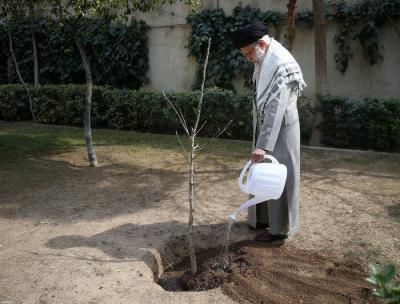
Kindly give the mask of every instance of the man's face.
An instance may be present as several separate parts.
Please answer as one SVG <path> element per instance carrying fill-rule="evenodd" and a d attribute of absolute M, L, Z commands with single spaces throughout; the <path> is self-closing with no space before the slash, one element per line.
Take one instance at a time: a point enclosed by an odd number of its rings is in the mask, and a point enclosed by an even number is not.
<path fill-rule="evenodd" d="M 263 40 L 259 40 L 256 42 L 248 45 L 240 49 L 240 50 L 245 57 L 254 64 L 261 64 L 263 60 L 266 50 L 267 45 L 266 44 Z"/>
<path fill-rule="evenodd" d="M 246 57 L 246 59 L 254 63 L 257 60 L 256 55 L 255 49 L 257 44 L 257 42 L 250 44 L 244 47 L 240 48 L 241 53 Z"/>

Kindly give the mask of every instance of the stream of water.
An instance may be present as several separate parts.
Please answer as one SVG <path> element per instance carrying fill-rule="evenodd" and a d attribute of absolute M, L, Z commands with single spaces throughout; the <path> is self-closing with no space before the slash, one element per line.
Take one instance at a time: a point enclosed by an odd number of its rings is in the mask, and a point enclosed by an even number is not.
<path fill-rule="evenodd" d="M 223 263 L 224 268 L 228 268 L 229 266 L 228 250 L 229 250 L 230 233 L 231 233 L 232 226 L 234 222 L 230 220 L 228 220 L 226 232 L 225 247 L 224 257 L 223 259 L 224 263 Z"/>

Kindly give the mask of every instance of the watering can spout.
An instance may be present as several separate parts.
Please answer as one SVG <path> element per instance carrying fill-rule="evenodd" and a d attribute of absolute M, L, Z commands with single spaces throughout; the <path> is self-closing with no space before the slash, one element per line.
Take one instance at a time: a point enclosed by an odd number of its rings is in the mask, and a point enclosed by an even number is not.
<path fill-rule="evenodd" d="M 229 222 L 233 222 L 237 221 L 236 215 L 238 214 L 234 213 L 228 216 L 228 220 Z"/>
<path fill-rule="evenodd" d="M 253 198 L 244 203 L 238 208 L 235 211 L 235 212 L 228 216 L 228 221 L 233 222 L 237 221 L 237 216 L 240 211 L 254 205 L 259 203 L 266 200 L 264 199 L 266 198 L 254 197 Z"/>

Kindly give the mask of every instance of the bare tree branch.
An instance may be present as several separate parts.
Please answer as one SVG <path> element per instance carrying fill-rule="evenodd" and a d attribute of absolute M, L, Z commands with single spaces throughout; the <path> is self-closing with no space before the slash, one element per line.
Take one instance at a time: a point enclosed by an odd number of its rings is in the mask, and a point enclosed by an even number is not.
<path fill-rule="evenodd" d="M 163 90 L 163 91 L 162 91 L 165 98 L 169 104 L 175 112 L 178 117 L 179 120 L 181 124 L 188 136 L 190 136 L 190 134 L 185 120 L 180 110 L 178 111 L 174 104 L 170 101 Z"/>
<path fill-rule="evenodd" d="M 180 145 L 186 157 L 187 157 L 189 156 L 184 147 L 180 139 L 178 132 L 176 130 L 176 135 L 178 139 Z"/>
<path fill-rule="evenodd" d="M 225 127 L 220 131 L 220 128 L 217 132 L 216 135 L 213 136 L 209 141 L 204 144 L 200 146 L 199 147 L 199 151 L 194 157 L 194 159 L 198 157 L 202 152 L 205 148 L 205 147 L 211 143 L 217 138 L 224 132 L 225 132 L 228 127 L 232 122 L 234 120 L 230 120 Z"/>
<path fill-rule="evenodd" d="M 199 133 L 205 125 L 207 122 L 208 121 L 204 121 L 204 122 L 200 128 L 198 129 L 200 130 L 196 130 L 198 131 L 194 134 L 196 137 L 197 133 L 198 135 Z"/>
<path fill-rule="evenodd" d="M 179 107 L 177 109 L 182 119 L 185 124 L 184 128 L 185 126 L 188 131 L 188 128 L 186 124 L 186 122 L 184 118 L 184 116 L 181 111 Z"/>
<path fill-rule="evenodd" d="M 204 93 L 204 89 L 206 77 L 206 69 L 208 64 L 208 60 L 210 51 L 211 42 L 211 38 L 207 38 L 208 42 L 207 52 L 206 55 L 203 71 L 203 77 L 201 87 L 200 97 L 199 100 L 197 112 L 197 116 L 194 128 L 192 134 L 195 134 L 197 131 L 198 126 L 200 118 L 201 112 L 202 104 Z"/>

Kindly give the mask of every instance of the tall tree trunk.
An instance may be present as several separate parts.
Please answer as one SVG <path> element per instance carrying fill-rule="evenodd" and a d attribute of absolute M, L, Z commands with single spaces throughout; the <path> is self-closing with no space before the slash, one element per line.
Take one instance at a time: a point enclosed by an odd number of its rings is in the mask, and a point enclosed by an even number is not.
<path fill-rule="evenodd" d="M 194 245 L 193 238 L 193 221 L 195 209 L 193 200 L 194 192 L 194 167 L 195 145 L 195 136 L 194 131 L 191 137 L 191 151 L 189 155 L 190 178 L 189 179 L 189 210 L 188 233 L 189 253 L 191 265 L 191 270 L 193 274 L 197 273 L 197 264 Z"/>
<path fill-rule="evenodd" d="M 289 0 L 288 4 L 287 5 L 288 10 L 286 22 L 286 33 L 284 37 L 285 39 L 285 43 L 284 43 L 287 49 L 291 52 L 292 50 L 295 34 L 296 27 L 295 26 L 295 17 L 296 1 L 298 0 Z"/>
<path fill-rule="evenodd" d="M 77 31 L 73 27 L 72 31 L 75 42 L 79 50 L 85 70 L 86 82 L 85 104 L 84 107 L 84 136 L 87 148 L 88 157 L 90 166 L 96 167 L 98 164 L 96 155 L 94 149 L 92 140 L 91 127 L 91 111 L 92 89 L 93 84 L 92 80 L 92 76 L 89 61 L 85 50 L 78 36 Z"/>
<path fill-rule="evenodd" d="M 326 9 L 324 0 L 313 0 L 314 27 L 315 37 L 315 75 L 316 87 L 315 91 L 314 118 L 312 134 L 310 140 L 310 145 L 320 146 L 321 142 L 322 132 L 319 127 L 323 120 L 322 113 L 321 95 L 326 94 L 327 82 L 327 75 L 326 34 L 325 19 Z"/>
<path fill-rule="evenodd" d="M 38 55 L 37 44 L 35 28 L 34 23 L 35 18 L 34 13 L 34 4 L 32 3 L 29 7 L 30 24 L 32 39 L 33 54 L 34 70 L 34 84 L 35 88 L 39 87 L 39 72 Z"/>
<path fill-rule="evenodd" d="M 37 122 L 37 120 L 34 114 L 33 109 L 32 100 L 29 88 L 28 87 L 24 81 L 20 73 L 19 68 L 13 48 L 12 38 L 11 34 L 9 30 L 7 30 L 9 39 L 9 49 L 15 65 L 16 72 L 20 81 L 24 87 L 27 93 L 29 100 L 31 114 L 34 121 L 35 122 Z"/>

